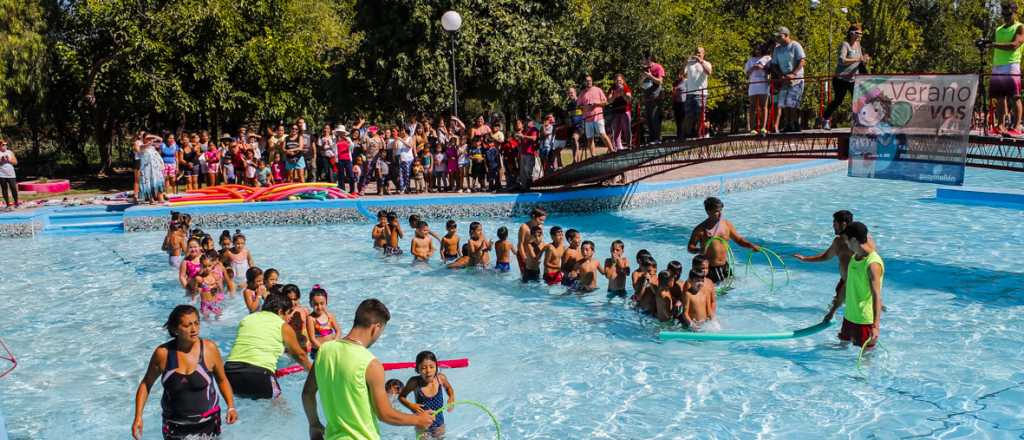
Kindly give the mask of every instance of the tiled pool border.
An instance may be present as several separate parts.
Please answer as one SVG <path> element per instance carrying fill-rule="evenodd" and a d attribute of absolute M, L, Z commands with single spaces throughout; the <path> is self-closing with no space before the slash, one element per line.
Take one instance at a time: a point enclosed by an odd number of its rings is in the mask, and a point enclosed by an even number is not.
<path fill-rule="evenodd" d="M 395 211 L 402 219 L 415 212 L 426 219 L 448 218 L 502 217 L 524 215 L 533 207 L 540 206 L 551 212 L 587 213 L 648 207 L 712 195 L 753 189 L 805 179 L 846 169 L 846 162 L 833 160 L 814 160 L 800 163 L 672 181 L 644 183 L 549 193 L 489 194 L 451 196 L 447 195 L 318 201 L 310 200 L 265 203 L 210 205 L 177 207 L 173 210 L 192 214 L 194 226 L 209 228 L 279 225 L 307 225 L 363 222 L 374 219 L 374 213 L 382 209 Z M 135 206 L 124 211 L 124 232 L 163 230 L 172 208 L 164 206 Z M 0 217 L 0 237 L 27 237 L 36 235 L 46 223 L 46 216 L 58 210 L 38 212 Z"/>

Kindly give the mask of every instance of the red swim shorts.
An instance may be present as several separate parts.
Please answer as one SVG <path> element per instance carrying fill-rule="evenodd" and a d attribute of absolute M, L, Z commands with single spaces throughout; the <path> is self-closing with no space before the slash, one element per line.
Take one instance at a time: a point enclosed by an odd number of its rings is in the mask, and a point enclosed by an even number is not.
<path fill-rule="evenodd" d="M 561 283 L 563 275 L 562 271 L 554 271 L 552 272 L 546 272 L 544 276 L 544 280 L 547 285 L 556 285 Z"/>
<path fill-rule="evenodd" d="M 871 339 L 872 333 L 872 324 L 856 324 L 844 319 L 842 325 L 840 332 L 838 336 L 840 340 L 850 341 L 859 347 L 863 346 L 865 341 Z M 868 345 L 868 347 L 872 347 L 876 344 L 877 340 L 872 340 Z"/>

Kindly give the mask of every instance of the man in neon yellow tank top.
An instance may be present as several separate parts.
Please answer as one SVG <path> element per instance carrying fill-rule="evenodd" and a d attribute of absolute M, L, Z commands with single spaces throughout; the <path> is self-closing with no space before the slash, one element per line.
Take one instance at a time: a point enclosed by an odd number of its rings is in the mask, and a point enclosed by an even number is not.
<path fill-rule="evenodd" d="M 845 288 L 845 298 L 844 319 L 838 338 L 845 341 L 850 341 L 860 347 L 867 342 L 869 347 L 873 347 L 879 336 L 879 326 L 882 309 L 882 290 L 884 275 L 884 262 L 868 239 L 868 229 L 862 222 L 851 222 L 840 235 L 854 255 L 848 264 Z"/>
<path fill-rule="evenodd" d="M 342 340 L 333 340 L 321 345 L 313 370 L 308 376 L 302 394 L 303 406 L 308 420 L 311 440 L 373 440 L 380 439 L 378 419 L 388 424 L 399 426 L 415 426 L 425 431 L 433 422 L 434 417 L 428 412 L 413 415 L 399 412 L 392 407 L 385 388 L 385 373 L 382 365 L 368 349 L 376 342 L 390 318 L 390 314 L 385 305 L 376 299 L 366 299 L 358 306 L 352 328 Z M 327 419 L 326 432 L 319 419 L 316 401 L 318 393 Z"/>
<path fill-rule="evenodd" d="M 1020 100 L 1021 90 L 1021 75 L 1020 64 L 1022 48 L 1024 41 L 1024 25 L 1017 21 L 1017 13 L 1018 7 L 1016 2 L 1011 1 L 1002 4 L 1001 13 L 1004 23 L 996 29 L 994 41 L 991 46 L 993 50 L 993 64 L 989 95 L 997 101 L 996 110 L 996 130 L 1000 134 L 1016 137 L 1024 135 L 1021 123 L 1022 105 Z M 1010 129 L 1005 124 L 1006 114 L 1012 110 L 1013 114 Z"/>

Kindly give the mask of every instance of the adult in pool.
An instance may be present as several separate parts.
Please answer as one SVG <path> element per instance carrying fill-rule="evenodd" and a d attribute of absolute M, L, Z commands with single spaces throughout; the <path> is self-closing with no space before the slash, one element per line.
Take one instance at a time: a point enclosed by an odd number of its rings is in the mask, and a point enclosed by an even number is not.
<path fill-rule="evenodd" d="M 741 246 L 752 250 L 756 252 L 760 251 L 760 247 L 748 241 L 736 231 L 734 225 L 723 217 L 722 212 L 724 208 L 723 202 L 715 197 L 709 197 L 704 202 L 704 207 L 708 217 L 694 228 L 688 244 L 688 251 L 693 254 L 704 254 L 710 262 L 710 271 L 708 276 L 716 285 L 733 275 L 728 263 L 729 241 L 734 241 Z"/>
<path fill-rule="evenodd" d="M 305 351 L 298 341 L 294 329 L 283 319 L 292 307 L 292 303 L 285 294 L 275 289 L 264 301 L 261 311 L 248 315 L 240 321 L 236 338 L 224 367 L 226 376 L 236 394 L 240 397 L 257 399 L 266 398 L 276 398 L 280 393 L 280 388 L 274 375 L 279 357 L 284 349 L 306 370 L 312 369 L 312 365 Z"/>
<path fill-rule="evenodd" d="M 835 295 L 829 311 L 825 317 L 824 321 L 830 321 L 838 307 L 843 301 L 847 274 L 847 269 L 854 252 L 847 246 L 841 235 L 842 231 L 854 220 L 853 214 L 847 210 L 840 210 L 833 213 L 833 230 L 836 235 L 827 249 L 818 255 L 806 256 L 796 253 L 793 257 L 803 262 L 820 262 L 827 261 L 834 257 L 838 257 L 840 277 L 835 288 Z M 872 249 L 876 246 L 869 234 L 867 239 Z"/>
<path fill-rule="evenodd" d="M 361 302 L 357 309 L 351 330 L 343 339 L 326 342 L 320 347 L 314 371 L 308 374 L 302 393 L 303 408 L 308 420 L 311 440 L 350 438 L 367 439 L 380 439 L 378 420 L 397 426 L 414 426 L 423 431 L 432 425 L 434 417 L 427 411 L 417 414 L 407 414 L 397 411 L 392 407 L 385 385 L 385 374 L 382 363 L 368 349 L 378 340 L 390 318 L 390 313 L 385 305 L 376 299 L 368 299 Z M 327 420 L 326 430 L 320 420 L 317 406 L 318 394 Z"/>
<path fill-rule="evenodd" d="M 137 389 L 135 403 L 135 413 L 132 425 L 132 436 L 137 440 L 141 438 L 143 429 L 142 412 L 154 382 L 159 378 L 163 386 L 163 395 L 161 400 L 163 424 L 162 430 L 164 439 L 207 438 L 217 438 L 221 432 L 221 409 L 215 387 L 219 387 L 227 407 L 227 424 L 233 424 L 239 418 L 234 406 L 233 390 L 225 375 L 224 367 L 217 344 L 199 337 L 200 323 L 198 311 L 192 305 L 179 305 L 173 309 L 164 326 L 173 339 L 157 347 L 151 357 L 148 368 Z"/>

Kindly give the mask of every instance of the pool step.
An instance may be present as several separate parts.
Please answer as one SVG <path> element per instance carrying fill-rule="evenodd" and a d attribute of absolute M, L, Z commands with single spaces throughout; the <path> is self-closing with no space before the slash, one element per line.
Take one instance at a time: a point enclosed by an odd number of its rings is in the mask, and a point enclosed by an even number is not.
<path fill-rule="evenodd" d="M 95 233 L 120 233 L 124 232 L 123 212 L 112 212 L 101 211 L 97 212 L 82 212 L 51 214 L 46 225 L 40 232 L 44 235 L 77 235 Z"/>

